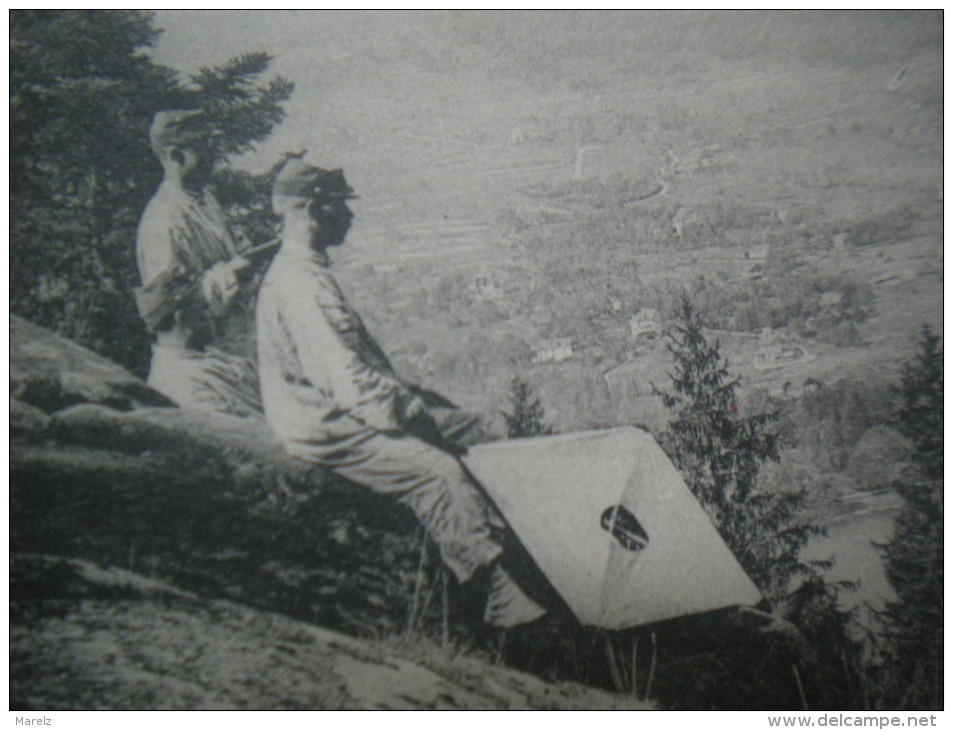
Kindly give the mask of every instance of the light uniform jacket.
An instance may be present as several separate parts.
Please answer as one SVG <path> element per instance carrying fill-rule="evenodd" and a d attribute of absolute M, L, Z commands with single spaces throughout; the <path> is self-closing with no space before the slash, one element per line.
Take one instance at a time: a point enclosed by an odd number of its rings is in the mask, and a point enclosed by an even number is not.
<path fill-rule="evenodd" d="M 194 195 L 174 184 L 163 182 L 144 211 L 137 231 L 136 256 L 145 296 L 136 295 L 140 313 L 152 331 L 171 327 L 171 315 L 178 311 L 187 311 L 189 325 L 198 340 L 208 346 L 222 339 L 220 331 L 230 325 L 239 330 L 236 339 L 243 340 L 240 321 L 231 322 L 213 317 L 199 289 L 198 283 L 203 273 L 218 263 L 231 260 L 248 241 L 235 239 L 217 202 L 211 194 Z M 261 412 L 256 372 L 248 359 L 208 347 L 197 349 L 168 348 L 154 344 L 148 384 L 181 406 L 245 416 Z"/>
<path fill-rule="evenodd" d="M 173 283 L 177 276 L 198 277 L 217 263 L 229 261 L 238 253 L 240 248 L 227 224 L 225 216 L 214 197 L 210 194 L 194 195 L 174 184 L 163 182 L 144 211 L 137 231 L 136 254 L 140 277 L 144 288 L 162 281 L 164 296 L 174 298 L 181 295 Z"/>
<path fill-rule="evenodd" d="M 329 270 L 327 259 L 321 254 L 282 248 L 272 262 L 259 291 L 257 313 L 258 365 L 263 404 L 270 424 L 277 435 L 285 441 L 332 444 L 364 431 L 397 431 L 401 429 L 400 418 L 410 394 L 395 374 L 385 355 L 347 302 Z"/>

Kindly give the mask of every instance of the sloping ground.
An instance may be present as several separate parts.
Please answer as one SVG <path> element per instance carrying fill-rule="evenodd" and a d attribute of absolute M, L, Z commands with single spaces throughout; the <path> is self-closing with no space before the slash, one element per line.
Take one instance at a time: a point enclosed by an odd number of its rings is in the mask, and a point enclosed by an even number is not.
<path fill-rule="evenodd" d="M 70 342 L 14 320 L 11 347 L 12 391 L 21 397 L 11 399 L 10 490 L 11 552 L 50 552 L 158 575 L 208 596 L 225 596 L 334 626 L 372 634 L 404 627 L 421 548 L 411 514 L 363 489 L 331 479 L 320 470 L 292 461 L 272 438 L 264 421 L 141 405 L 159 397 L 125 371 Z M 137 387 L 144 397 L 132 401 L 124 395 Z"/>
<path fill-rule="evenodd" d="M 289 459 L 261 420 L 195 413 L 160 405 L 161 399 L 130 374 L 76 345 L 15 319 L 12 329 L 10 479 L 11 628 L 11 707 L 22 709 L 356 709 L 361 708 L 530 709 L 634 708 L 638 705 L 579 687 L 559 687 L 476 660 L 452 660 L 438 651 L 429 668 L 384 650 L 379 644 L 348 638 L 316 624 L 368 638 L 405 637 L 407 653 L 428 656 L 423 636 L 442 623 L 446 646 L 460 646 L 474 636 L 479 601 L 454 585 L 441 585 L 435 559 L 426 560 L 415 519 L 393 502 Z"/>
<path fill-rule="evenodd" d="M 369 643 L 276 614 L 252 609 L 231 601 L 209 600 L 124 570 L 103 569 L 84 561 L 32 555 L 14 557 L 11 576 L 11 709 L 224 710 L 497 709 L 647 709 L 645 703 L 574 685 L 552 685 L 527 675 L 469 660 L 447 659 L 428 667 Z"/>

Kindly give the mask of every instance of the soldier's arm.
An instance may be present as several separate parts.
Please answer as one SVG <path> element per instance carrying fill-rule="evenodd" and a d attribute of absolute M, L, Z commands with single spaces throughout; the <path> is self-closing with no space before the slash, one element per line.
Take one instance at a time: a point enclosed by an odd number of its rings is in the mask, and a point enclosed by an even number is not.
<path fill-rule="evenodd" d="M 194 301 L 199 294 L 200 282 L 198 277 L 173 270 L 161 272 L 145 285 L 134 290 L 136 304 L 140 315 L 149 330 L 155 332 L 171 326 L 172 320 L 176 312 L 184 308 Z"/>
<path fill-rule="evenodd" d="M 143 285 L 134 290 L 138 312 L 151 332 L 171 327 L 173 315 L 200 297 L 198 275 L 190 271 L 183 261 L 176 255 L 169 223 L 162 208 L 156 209 L 150 206 L 144 215 L 137 232 L 136 251 L 138 268 Z"/>
<path fill-rule="evenodd" d="M 140 314 L 149 329 L 153 331 L 165 328 L 174 314 L 186 307 L 207 307 L 214 316 L 221 315 L 239 292 L 238 273 L 249 265 L 249 260 L 240 255 L 218 263 L 204 271 L 191 270 L 177 252 L 190 244 L 186 241 L 176 245 L 176 238 L 185 235 L 187 221 L 160 215 L 161 209 L 145 215 L 137 236 L 137 257 L 143 285 L 134 292 Z M 228 234 L 222 220 L 222 233 Z"/>
<path fill-rule="evenodd" d="M 203 193 L 203 203 L 206 216 L 213 220 L 231 240 L 232 244 L 233 254 L 241 254 L 253 247 L 252 243 L 241 228 L 232 224 L 211 188 L 204 188 Z"/>
<path fill-rule="evenodd" d="M 422 401 L 414 397 L 393 374 L 366 361 L 355 344 L 354 336 L 341 321 L 341 304 L 333 293 L 319 287 L 297 302 L 301 305 L 293 308 L 286 320 L 297 348 L 305 376 L 314 383 L 329 383 L 333 391 L 333 398 L 355 419 L 367 426 L 381 430 L 401 430 L 406 422 L 424 408 Z"/>

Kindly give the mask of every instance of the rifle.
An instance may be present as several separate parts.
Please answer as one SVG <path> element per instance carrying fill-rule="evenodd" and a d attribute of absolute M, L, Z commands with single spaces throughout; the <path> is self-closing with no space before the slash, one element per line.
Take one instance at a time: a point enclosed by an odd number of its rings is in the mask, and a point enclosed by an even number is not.
<path fill-rule="evenodd" d="M 281 241 L 278 237 L 267 242 L 251 248 L 239 253 L 240 257 L 253 261 L 264 253 L 270 252 L 280 246 Z"/>
<path fill-rule="evenodd" d="M 144 286 L 133 289 L 137 307 L 141 317 L 150 331 L 155 331 L 161 327 L 163 323 L 188 302 L 198 295 L 203 273 L 164 272 Z M 250 264 L 260 261 L 264 256 L 277 250 L 281 242 L 278 238 L 240 252 L 236 258 L 246 259 Z"/>

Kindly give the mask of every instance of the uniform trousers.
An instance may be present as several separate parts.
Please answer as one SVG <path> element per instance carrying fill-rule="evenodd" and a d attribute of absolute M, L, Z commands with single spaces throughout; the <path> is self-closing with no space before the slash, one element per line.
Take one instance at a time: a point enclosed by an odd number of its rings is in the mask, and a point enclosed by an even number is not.
<path fill-rule="evenodd" d="M 505 522 L 485 495 L 476 480 L 456 457 L 411 435 L 367 429 L 332 442 L 315 442 L 303 440 L 286 440 L 285 445 L 291 455 L 304 461 L 319 464 L 350 481 L 364 486 L 379 494 L 390 495 L 413 511 L 439 549 L 443 560 L 461 583 L 468 581 L 479 568 L 488 566 L 500 556 Z"/>
<path fill-rule="evenodd" d="M 211 348 L 200 351 L 154 344 L 152 348 L 152 359 L 147 385 L 169 398 L 181 408 L 209 411 L 244 417 L 263 414 L 256 369 L 249 360 Z"/>

